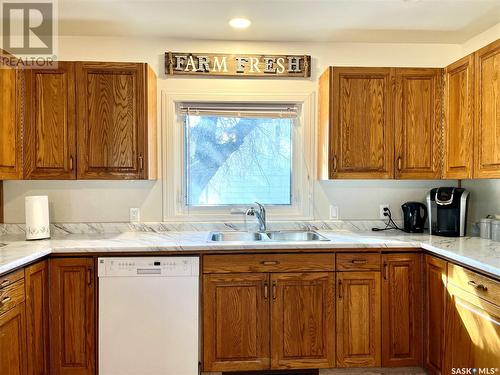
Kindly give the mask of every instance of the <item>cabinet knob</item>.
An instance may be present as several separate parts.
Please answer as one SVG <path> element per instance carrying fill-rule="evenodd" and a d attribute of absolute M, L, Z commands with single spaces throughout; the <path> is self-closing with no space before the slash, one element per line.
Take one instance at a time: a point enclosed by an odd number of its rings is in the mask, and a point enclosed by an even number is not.
<path fill-rule="evenodd" d="M 260 263 L 263 265 L 278 265 L 281 263 L 278 261 L 261 261 Z"/>
<path fill-rule="evenodd" d="M 356 259 L 352 260 L 352 263 L 355 264 L 366 264 L 367 262 L 367 260 L 365 259 Z"/>
<path fill-rule="evenodd" d="M 486 292 L 488 289 L 485 285 L 481 284 L 477 284 L 475 281 L 471 280 L 469 282 L 468 280 L 468 285 L 470 285 L 479 290 Z"/>
<path fill-rule="evenodd" d="M 0 304 L 4 304 L 10 301 L 11 299 L 11 297 L 4 297 L 0 302 Z"/>
<path fill-rule="evenodd" d="M 333 157 L 333 171 L 336 172 L 337 172 L 337 157 L 335 154 Z"/>
<path fill-rule="evenodd" d="M 143 156 L 139 156 L 139 169 L 142 171 L 144 168 L 144 160 Z"/>
<path fill-rule="evenodd" d="M 74 165 L 73 160 L 73 156 L 70 156 L 69 161 L 69 167 L 70 171 L 73 171 Z"/>
<path fill-rule="evenodd" d="M 338 298 L 341 299 L 342 299 L 342 281 L 340 278 L 338 281 Z"/>
<path fill-rule="evenodd" d="M 398 171 L 401 171 L 402 167 L 402 159 L 400 155 L 397 160 L 397 165 Z"/>

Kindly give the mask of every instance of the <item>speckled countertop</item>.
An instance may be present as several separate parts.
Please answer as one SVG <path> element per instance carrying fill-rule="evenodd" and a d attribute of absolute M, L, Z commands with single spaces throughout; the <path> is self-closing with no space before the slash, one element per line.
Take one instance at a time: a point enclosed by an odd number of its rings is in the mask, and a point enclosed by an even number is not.
<path fill-rule="evenodd" d="M 19 234 L 0 236 L 0 275 L 50 254 L 59 253 L 105 253 L 142 252 L 150 254 L 157 252 L 192 253 L 229 251 L 233 252 L 244 251 L 259 251 L 269 249 L 279 249 L 284 251 L 292 249 L 323 249 L 412 248 L 422 248 L 430 252 L 500 278 L 500 243 L 475 237 L 451 238 L 433 236 L 426 234 L 406 234 L 392 231 L 384 232 L 361 232 L 341 230 L 337 231 L 318 231 L 331 241 L 299 242 L 272 242 L 268 241 L 248 242 L 209 242 L 209 232 L 200 231 L 192 232 L 173 232 L 155 233 L 133 232 L 110 234 L 78 234 L 56 235 L 50 240 L 34 241 L 24 241 L 24 236 Z"/>

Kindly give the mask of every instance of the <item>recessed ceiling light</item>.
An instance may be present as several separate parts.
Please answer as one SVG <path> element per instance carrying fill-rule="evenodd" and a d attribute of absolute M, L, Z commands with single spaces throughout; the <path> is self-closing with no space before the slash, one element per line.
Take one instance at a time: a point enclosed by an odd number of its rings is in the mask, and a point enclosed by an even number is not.
<path fill-rule="evenodd" d="M 229 25 L 234 28 L 239 29 L 243 29 L 247 28 L 251 25 L 251 21 L 249 19 L 245 18 L 234 18 L 229 21 Z"/>

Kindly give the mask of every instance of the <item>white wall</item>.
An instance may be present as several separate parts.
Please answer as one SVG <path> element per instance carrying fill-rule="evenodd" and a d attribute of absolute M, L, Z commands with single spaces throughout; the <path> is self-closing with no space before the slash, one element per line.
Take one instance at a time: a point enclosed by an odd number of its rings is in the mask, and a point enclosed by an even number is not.
<path fill-rule="evenodd" d="M 60 37 L 59 60 L 133 61 L 150 63 L 158 74 L 158 92 L 196 92 L 200 90 L 241 91 L 265 91 L 270 87 L 306 93 L 315 93 L 318 75 L 329 65 L 442 67 L 463 56 L 465 48 L 461 45 L 443 44 L 374 44 L 352 43 L 267 43 L 231 42 L 90 37 Z M 52 220 L 56 222 L 128 221 L 128 207 L 140 207 L 142 221 L 162 221 L 162 184 L 161 180 L 154 182 L 102 181 L 9 181 L 4 183 L 5 205 L 5 222 L 24 222 L 24 195 L 47 194 L 51 202 Z M 164 51 L 175 51 L 245 53 L 311 54 L 313 58 L 312 78 L 303 80 L 231 79 L 197 78 L 166 78 L 163 72 Z M 456 181 L 331 181 L 315 183 L 314 196 L 315 218 L 328 218 L 328 208 L 330 204 L 339 205 L 341 219 L 378 219 L 378 204 L 389 203 L 393 208 L 408 200 L 422 200 L 430 187 L 454 184 Z"/>

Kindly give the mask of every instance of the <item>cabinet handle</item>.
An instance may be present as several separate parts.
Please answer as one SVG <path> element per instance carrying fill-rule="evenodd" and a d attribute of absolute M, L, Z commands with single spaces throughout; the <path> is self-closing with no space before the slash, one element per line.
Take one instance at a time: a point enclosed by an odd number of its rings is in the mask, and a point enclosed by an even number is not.
<path fill-rule="evenodd" d="M 333 171 L 336 172 L 337 172 L 337 157 L 335 154 L 333 157 Z"/>
<path fill-rule="evenodd" d="M 92 284 L 92 271 L 89 267 L 87 270 L 87 284 L 90 285 Z"/>
<path fill-rule="evenodd" d="M 486 292 L 488 289 L 485 285 L 481 284 L 477 284 L 475 281 L 471 280 L 472 281 L 468 281 L 468 285 L 470 285 L 479 290 Z"/>
<path fill-rule="evenodd" d="M 2 288 L 7 286 L 11 283 L 10 282 L 9 280 L 5 280 L 0 284 L 0 288 Z"/>
<path fill-rule="evenodd" d="M 264 298 L 267 302 L 268 296 L 268 285 L 267 281 L 265 282 L 264 283 Z"/>
<path fill-rule="evenodd" d="M 276 287 L 277 289 L 276 281 L 273 281 L 272 286 L 272 296 L 274 302 L 276 299 Z"/>
<path fill-rule="evenodd" d="M 359 259 L 355 259 L 351 261 L 354 264 L 366 264 L 367 262 L 367 260 Z"/>
<path fill-rule="evenodd" d="M 0 302 L 2 304 L 4 304 L 10 301 L 11 299 L 11 297 L 7 297 L 3 298 Z"/>
<path fill-rule="evenodd" d="M 73 161 L 73 156 L 70 156 L 69 161 L 69 165 L 70 171 L 73 171 L 74 166 Z"/>
<path fill-rule="evenodd" d="M 384 262 L 383 267 L 383 276 L 384 280 L 387 280 L 388 278 L 388 266 L 386 262 Z"/>
<path fill-rule="evenodd" d="M 261 261 L 260 263 L 263 265 L 278 265 L 281 263 L 278 261 Z"/>
<path fill-rule="evenodd" d="M 139 156 L 139 169 L 142 171 L 144 167 L 144 160 L 143 156 Z"/>
<path fill-rule="evenodd" d="M 398 167 L 398 171 L 401 171 L 402 167 L 402 159 L 400 155 L 397 160 Z"/>
<path fill-rule="evenodd" d="M 342 281 L 340 278 L 338 281 L 338 298 L 341 299 L 342 299 Z"/>

